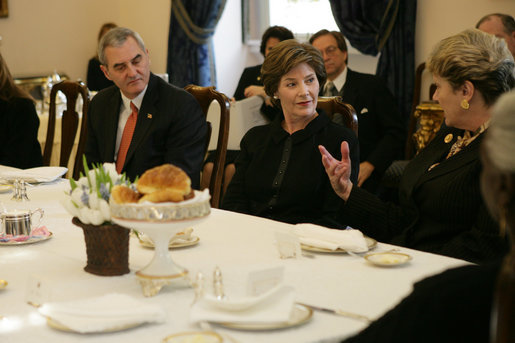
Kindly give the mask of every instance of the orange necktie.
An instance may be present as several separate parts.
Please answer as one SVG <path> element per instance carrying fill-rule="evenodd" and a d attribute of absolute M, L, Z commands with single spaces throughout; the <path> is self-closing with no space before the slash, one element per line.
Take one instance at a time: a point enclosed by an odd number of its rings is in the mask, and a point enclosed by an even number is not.
<path fill-rule="evenodd" d="M 116 163 L 116 171 L 120 174 L 124 165 L 126 157 L 132 138 L 136 124 L 137 120 L 138 110 L 136 106 L 130 101 L 130 105 L 132 112 L 127 121 L 124 128 L 121 140 Z"/>

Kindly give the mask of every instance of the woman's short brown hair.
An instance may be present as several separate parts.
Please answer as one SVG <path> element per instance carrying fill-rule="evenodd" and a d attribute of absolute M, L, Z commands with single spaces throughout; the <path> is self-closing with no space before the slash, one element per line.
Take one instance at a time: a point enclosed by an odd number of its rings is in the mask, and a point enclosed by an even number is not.
<path fill-rule="evenodd" d="M 442 40 L 434 48 L 428 60 L 428 69 L 434 74 L 447 80 L 456 91 L 466 80 L 470 81 L 482 96 L 487 106 L 492 105 L 502 93 L 507 92 L 515 86 L 515 66 L 513 58 L 504 40 L 476 29 L 469 29 Z"/>
<path fill-rule="evenodd" d="M 278 89 L 281 78 L 291 70 L 302 63 L 306 63 L 314 70 L 320 86 L 324 86 L 326 79 L 326 73 L 323 58 L 320 52 L 310 44 L 304 43 L 299 43 L 295 38 L 278 43 L 267 55 L 261 69 L 261 74 L 264 87 L 266 94 L 272 98 L 272 102 L 275 106 L 280 106 L 279 101 L 273 98 L 273 96 Z"/>

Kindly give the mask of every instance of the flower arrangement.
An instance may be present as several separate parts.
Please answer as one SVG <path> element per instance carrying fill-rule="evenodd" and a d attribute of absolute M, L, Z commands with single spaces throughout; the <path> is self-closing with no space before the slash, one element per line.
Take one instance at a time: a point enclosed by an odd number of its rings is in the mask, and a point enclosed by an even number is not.
<path fill-rule="evenodd" d="M 118 174 L 114 163 L 108 163 L 93 165 L 93 169 L 89 169 L 85 157 L 83 158 L 85 175 L 81 173 L 79 180 L 76 181 L 70 178 L 70 191 L 66 194 L 66 198 L 62 203 L 66 210 L 72 215 L 78 218 L 82 223 L 95 225 L 110 224 L 111 217 L 110 213 L 109 200 L 112 187 L 116 185 L 123 184 L 131 186 L 131 184 L 124 174 Z"/>

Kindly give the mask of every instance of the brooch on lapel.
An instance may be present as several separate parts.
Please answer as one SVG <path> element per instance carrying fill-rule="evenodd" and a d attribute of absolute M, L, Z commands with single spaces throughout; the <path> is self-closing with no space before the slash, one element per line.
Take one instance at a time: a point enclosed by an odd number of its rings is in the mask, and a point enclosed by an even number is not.
<path fill-rule="evenodd" d="M 148 113 L 147 116 L 148 119 L 152 119 L 152 114 Z"/>
<path fill-rule="evenodd" d="M 451 142 L 453 139 L 453 134 L 450 133 L 446 135 L 444 139 L 444 142 L 447 143 Z"/>

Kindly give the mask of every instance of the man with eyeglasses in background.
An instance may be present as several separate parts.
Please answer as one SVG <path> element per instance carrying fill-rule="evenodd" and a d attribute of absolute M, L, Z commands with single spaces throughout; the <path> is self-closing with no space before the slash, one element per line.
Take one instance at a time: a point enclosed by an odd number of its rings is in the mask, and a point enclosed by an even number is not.
<path fill-rule="evenodd" d="M 336 31 L 329 31 L 324 29 L 314 34 L 309 41 L 312 45 L 320 51 L 323 57 L 327 75 L 326 85 L 321 85 L 320 96 L 341 96 L 344 102 L 351 104 L 355 109 L 358 116 L 358 136 L 360 147 L 360 167 L 357 185 L 375 193 L 378 187 L 384 172 L 394 160 L 402 157 L 405 141 L 405 125 L 393 96 L 386 86 L 385 82 L 378 76 L 356 72 L 347 68 L 348 56 L 347 46 L 343 35 Z"/>

